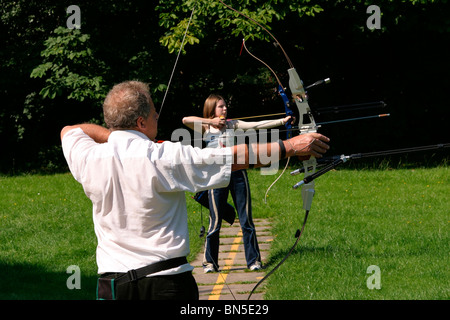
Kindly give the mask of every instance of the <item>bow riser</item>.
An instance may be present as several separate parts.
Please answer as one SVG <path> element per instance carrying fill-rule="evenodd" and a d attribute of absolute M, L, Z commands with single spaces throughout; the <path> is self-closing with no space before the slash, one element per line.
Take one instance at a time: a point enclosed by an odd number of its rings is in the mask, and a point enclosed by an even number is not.
<path fill-rule="evenodd" d="M 299 112 L 299 129 L 301 134 L 306 133 L 313 132 L 317 132 L 317 127 L 307 100 L 307 96 L 305 91 L 301 80 L 295 68 L 288 69 L 289 79 L 289 87 Z"/>
<path fill-rule="evenodd" d="M 317 126 L 307 100 L 307 96 L 303 86 L 303 84 L 295 68 L 288 69 L 289 79 L 289 86 L 299 113 L 299 128 L 300 134 L 315 132 L 317 132 Z M 307 211 L 310 210 L 315 192 L 315 186 L 314 181 L 303 185 L 301 191 L 303 203 L 303 209 Z M 307 160 L 303 161 L 303 165 L 305 169 L 305 178 L 315 173 L 317 164 L 315 157 L 311 157 Z"/>

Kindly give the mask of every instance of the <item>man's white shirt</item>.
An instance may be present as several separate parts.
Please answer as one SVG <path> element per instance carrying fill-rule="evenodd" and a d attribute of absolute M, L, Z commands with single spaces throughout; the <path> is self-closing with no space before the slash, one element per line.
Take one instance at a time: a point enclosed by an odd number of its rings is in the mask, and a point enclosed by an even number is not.
<path fill-rule="evenodd" d="M 154 143 L 143 134 L 136 131 L 112 131 L 106 144 L 98 144 L 79 128 L 66 132 L 62 141 L 63 151 L 71 172 L 76 180 L 81 183 L 86 194 L 92 200 L 94 227 L 98 241 L 97 252 L 98 273 L 115 272 L 124 272 L 167 259 L 189 255 L 189 240 L 185 191 L 195 192 L 208 189 L 226 187 L 230 181 L 232 159 L 231 150 L 227 148 L 213 149 L 209 148 L 201 149 L 170 142 Z M 182 273 L 194 269 L 189 263 L 179 267 L 154 274 L 151 276 Z"/>

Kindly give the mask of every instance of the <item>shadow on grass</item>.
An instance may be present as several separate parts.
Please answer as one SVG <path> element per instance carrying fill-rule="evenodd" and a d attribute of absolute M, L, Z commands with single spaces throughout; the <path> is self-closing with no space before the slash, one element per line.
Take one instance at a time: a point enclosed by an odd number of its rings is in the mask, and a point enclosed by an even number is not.
<path fill-rule="evenodd" d="M 83 275 L 83 270 L 80 270 L 80 289 L 68 289 L 66 282 L 73 273 L 66 273 L 66 269 L 59 272 L 53 272 L 39 265 L 21 264 L 8 264 L 0 263 L 0 300 L 96 300 L 96 287 L 97 275 Z"/>
<path fill-rule="evenodd" d="M 361 257 L 362 253 L 352 249 L 351 252 L 345 249 L 339 248 L 341 247 L 331 245 L 323 246 L 303 246 L 299 243 L 294 249 L 288 259 L 292 256 L 301 255 L 313 254 L 318 257 L 340 253 L 346 253 L 356 257 Z M 293 245 L 295 240 L 285 248 L 277 251 L 270 255 L 269 259 L 265 264 L 265 268 L 269 269 L 275 267 L 288 253 Z"/>

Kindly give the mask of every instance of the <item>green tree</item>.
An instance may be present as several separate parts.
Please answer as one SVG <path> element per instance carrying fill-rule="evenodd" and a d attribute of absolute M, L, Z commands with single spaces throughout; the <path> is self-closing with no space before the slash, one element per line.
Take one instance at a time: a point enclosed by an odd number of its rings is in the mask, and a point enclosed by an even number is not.
<path fill-rule="evenodd" d="M 40 92 L 43 98 L 48 98 L 52 99 L 65 93 L 68 99 L 74 99 L 83 102 L 86 98 L 96 101 L 101 101 L 105 96 L 108 89 L 102 76 L 109 71 L 104 62 L 94 57 L 93 51 L 89 42 L 90 36 L 77 29 L 72 30 L 64 27 L 58 27 L 54 32 L 54 36 L 49 37 L 44 43 L 46 47 L 41 53 L 44 59 L 42 64 L 33 69 L 31 76 L 33 78 L 45 78 L 45 86 Z"/>

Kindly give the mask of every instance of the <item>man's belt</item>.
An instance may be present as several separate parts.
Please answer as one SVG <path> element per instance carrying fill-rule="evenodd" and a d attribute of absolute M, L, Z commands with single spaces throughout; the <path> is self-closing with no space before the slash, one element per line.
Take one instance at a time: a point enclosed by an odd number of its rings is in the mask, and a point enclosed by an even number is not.
<path fill-rule="evenodd" d="M 188 263 L 186 257 L 179 257 L 161 261 L 157 262 L 141 268 L 129 270 L 128 272 L 122 274 L 114 280 L 115 284 L 118 285 L 128 282 L 136 281 L 147 276 L 148 275 L 173 268 L 178 267 L 184 264 Z"/>

